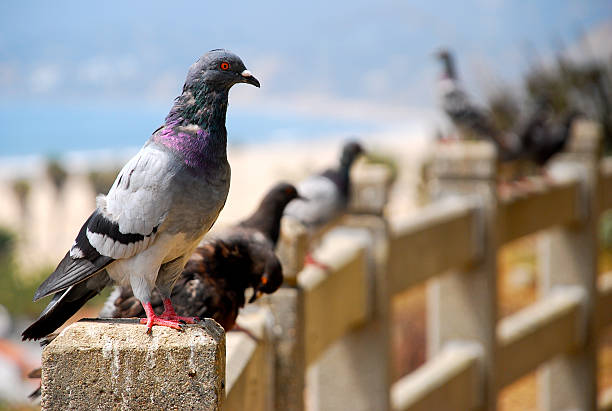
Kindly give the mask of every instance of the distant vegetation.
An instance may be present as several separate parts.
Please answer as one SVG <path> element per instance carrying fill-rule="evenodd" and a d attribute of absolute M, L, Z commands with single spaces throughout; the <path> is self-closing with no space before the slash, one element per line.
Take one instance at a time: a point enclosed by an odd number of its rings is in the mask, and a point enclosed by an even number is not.
<path fill-rule="evenodd" d="M 0 304 L 6 307 L 11 314 L 17 316 L 25 316 L 33 318 L 37 317 L 43 309 L 48 301 L 49 297 L 40 302 L 33 302 L 32 299 L 35 291 L 42 281 L 53 271 L 54 267 L 50 266 L 43 266 L 26 275 L 21 271 L 15 261 L 14 253 L 15 239 L 15 234 L 4 228 L 0 227 Z M 89 306 L 100 306 L 110 293 L 110 289 L 107 289 L 98 296 L 88 302 Z"/>
<path fill-rule="evenodd" d="M 62 165 L 60 161 L 55 158 L 51 157 L 47 159 L 46 169 L 46 173 L 53 183 L 58 191 L 61 190 L 66 180 L 68 174 Z"/>
<path fill-rule="evenodd" d="M 97 194 L 106 194 L 112 185 L 119 172 L 119 169 L 114 169 L 107 171 L 94 171 L 90 172 L 88 176 L 89 180 L 93 186 L 94 190 Z"/>
<path fill-rule="evenodd" d="M 604 150 L 606 154 L 612 155 L 612 56 L 608 56 L 607 60 L 573 61 L 559 54 L 553 64 L 533 64 L 523 78 L 523 81 L 518 90 L 511 90 L 506 87 L 501 87 L 489 98 L 488 105 L 497 126 L 503 130 L 514 129 L 535 105 L 544 103 L 551 108 L 554 114 L 561 116 L 571 110 L 578 110 L 587 117 L 600 123 L 603 127 L 604 139 Z"/>
<path fill-rule="evenodd" d="M 31 275 L 25 276 L 21 275 L 14 258 L 15 235 L 10 231 L 0 227 L 0 303 L 6 307 L 11 314 L 16 315 L 22 315 L 37 316 L 41 309 L 39 305 L 32 302 L 32 296 L 41 279 L 50 272 L 49 268 L 40 269 Z"/>
<path fill-rule="evenodd" d="M 602 124 L 604 139 L 604 155 L 612 155 L 612 55 L 604 60 L 595 60 L 576 62 L 566 58 L 559 54 L 552 65 L 533 65 L 523 78 L 520 93 L 502 87 L 489 98 L 488 105 L 497 126 L 506 130 L 515 128 L 527 113 L 521 107 L 533 108 L 534 105 L 544 102 L 552 109 L 555 114 L 560 116 L 572 109 L 577 109 L 587 117 Z M 605 255 L 606 269 L 612 269 L 612 211 L 601 216 L 600 237 Z M 527 100 L 522 103 L 518 94 L 522 94 Z"/>

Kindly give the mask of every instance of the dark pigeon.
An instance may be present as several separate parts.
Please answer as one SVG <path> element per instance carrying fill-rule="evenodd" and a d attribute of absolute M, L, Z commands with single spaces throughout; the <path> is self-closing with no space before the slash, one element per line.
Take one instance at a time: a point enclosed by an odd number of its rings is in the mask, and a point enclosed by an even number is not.
<path fill-rule="evenodd" d="M 139 152 L 124 167 L 106 196 L 98 197 L 96 209 L 82 227 L 73 245 L 56 269 L 42 284 L 35 293 L 34 300 L 53 294 L 52 300 L 36 322 L 23 332 L 22 339 L 39 339 L 58 328 L 87 301 L 113 280 L 118 284 L 131 287 L 144 308 L 148 333 L 155 324 L 180 329 L 182 321 L 193 322 L 194 318 L 181 318 L 175 313 L 170 300 L 172 287 L 198 243 L 216 220 L 225 203 L 229 188 L 230 170 L 226 155 L 227 135 L 225 125 L 229 88 L 238 83 L 247 83 L 259 87 L 259 83 L 246 68 L 239 57 L 225 50 L 214 50 L 207 53 L 190 67 L 181 95 L 177 98 L 166 119 L 164 125 L 157 129 Z M 151 305 L 151 292 L 156 287 L 163 296 L 165 311 L 161 316 L 155 314 Z"/>
<path fill-rule="evenodd" d="M 533 115 L 521 134 L 521 139 L 523 147 L 521 156 L 532 162 L 539 167 L 543 167 L 556 154 L 563 151 L 570 137 L 571 129 L 574 120 L 580 116 L 579 111 L 571 111 L 563 116 L 562 120 L 556 120 L 551 114 L 549 108 L 539 108 Z"/>

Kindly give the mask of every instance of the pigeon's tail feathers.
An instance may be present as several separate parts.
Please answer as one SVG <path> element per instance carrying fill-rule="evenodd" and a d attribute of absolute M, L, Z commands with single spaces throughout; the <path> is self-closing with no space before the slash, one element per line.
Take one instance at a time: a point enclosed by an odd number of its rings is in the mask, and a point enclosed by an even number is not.
<path fill-rule="evenodd" d="M 91 261 L 85 258 L 79 258 L 75 259 L 70 256 L 70 252 L 68 252 L 59 264 L 55 271 L 41 284 L 35 293 L 33 300 L 36 301 L 50 294 L 56 293 L 85 280 L 102 270 L 109 264 L 115 260 L 110 257 L 100 255 Z"/>
<path fill-rule="evenodd" d="M 22 333 L 23 340 L 38 340 L 54 332 L 82 307 L 86 302 L 98 294 L 106 285 L 110 284 L 111 280 L 106 271 L 102 271 L 88 281 L 82 281 L 76 284 L 69 286 L 66 290 L 56 293 L 45 309 L 36 321 Z"/>

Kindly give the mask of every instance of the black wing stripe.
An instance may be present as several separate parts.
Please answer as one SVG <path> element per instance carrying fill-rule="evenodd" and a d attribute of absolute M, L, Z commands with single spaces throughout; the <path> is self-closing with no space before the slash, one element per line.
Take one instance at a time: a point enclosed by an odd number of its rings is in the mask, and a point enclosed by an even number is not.
<path fill-rule="evenodd" d="M 145 235 L 136 233 L 132 233 L 124 234 L 120 232 L 118 223 L 112 221 L 108 219 L 96 210 L 87 225 L 87 228 L 90 232 L 110 237 L 114 241 L 127 245 L 131 243 L 135 243 L 144 240 Z M 157 232 L 157 227 L 154 227 L 152 233 Z"/>
<path fill-rule="evenodd" d="M 119 224 L 103 216 L 100 212 L 96 210 L 86 224 L 87 228 L 91 233 L 103 235 L 109 237 L 114 241 L 127 245 L 132 243 L 136 243 L 143 240 L 147 237 L 156 233 L 158 226 L 153 227 L 150 233 L 145 235 L 144 234 L 132 233 L 125 234 L 119 231 Z M 84 238 L 89 244 L 86 232 L 83 232 Z M 78 236 L 82 236 L 80 232 Z M 78 240 L 76 244 L 80 244 Z M 84 249 L 85 254 L 87 255 L 87 253 Z"/>

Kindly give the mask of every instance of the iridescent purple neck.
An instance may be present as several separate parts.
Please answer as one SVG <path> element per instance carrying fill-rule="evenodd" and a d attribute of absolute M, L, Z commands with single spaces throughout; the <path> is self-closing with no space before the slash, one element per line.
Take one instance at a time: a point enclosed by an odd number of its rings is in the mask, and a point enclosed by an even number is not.
<path fill-rule="evenodd" d="M 166 119 L 165 125 L 152 137 L 154 141 L 167 147 L 181 156 L 189 167 L 200 170 L 216 166 L 221 161 L 227 161 L 226 151 L 227 141 L 227 135 L 225 124 L 228 93 L 205 90 L 199 90 L 195 93 L 190 90 L 185 90 L 177 99 Z"/>
<path fill-rule="evenodd" d="M 220 144 L 215 144 L 208 131 L 200 129 L 193 133 L 182 131 L 177 131 L 182 127 L 174 127 L 167 125 L 153 137 L 154 141 L 167 147 L 179 154 L 184 160 L 185 164 L 194 169 L 205 169 L 216 163 L 221 159 L 226 158 L 225 154 L 225 150 L 220 150 Z"/>

